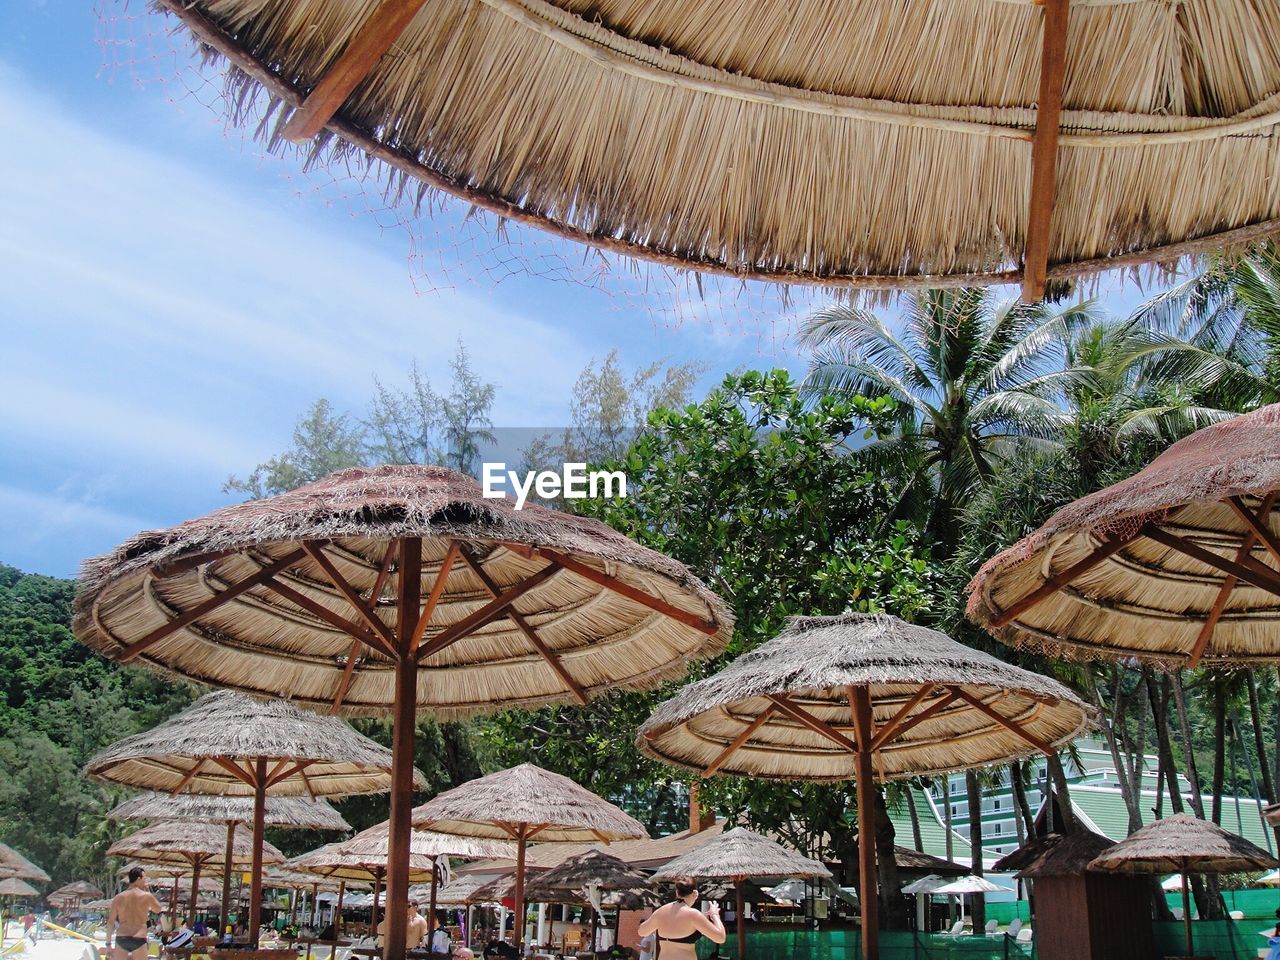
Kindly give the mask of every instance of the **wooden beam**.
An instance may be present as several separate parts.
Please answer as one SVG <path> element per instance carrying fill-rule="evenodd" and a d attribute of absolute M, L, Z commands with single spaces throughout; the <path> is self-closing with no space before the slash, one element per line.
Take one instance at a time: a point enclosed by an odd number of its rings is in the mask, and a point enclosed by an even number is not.
<path fill-rule="evenodd" d="M 1280 542 L 1271 530 L 1266 519 L 1270 509 L 1263 511 L 1260 516 L 1255 515 L 1244 503 L 1240 497 L 1230 497 L 1225 501 L 1236 513 L 1244 523 L 1255 539 L 1261 541 L 1273 558 L 1280 562 Z"/>
<path fill-rule="evenodd" d="M 343 617 L 324 605 L 316 601 L 284 583 L 273 579 L 265 581 L 263 585 L 325 622 L 335 627 L 354 639 L 360 640 L 370 647 L 395 662 L 395 651 L 386 645 L 382 638 L 362 626 Z"/>
<path fill-rule="evenodd" d="M 383 0 L 360 27 L 338 58 L 328 69 L 305 100 L 292 115 L 283 129 L 283 137 L 295 143 L 301 143 L 311 139 L 323 128 L 382 56 L 388 51 L 424 4 L 426 0 Z"/>
<path fill-rule="evenodd" d="M 907 720 L 911 712 L 928 696 L 936 689 L 936 685 L 931 683 L 922 686 L 874 735 L 869 748 L 874 752 L 878 751 L 897 731 Z"/>
<path fill-rule="evenodd" d="M 118 662 L 125 663 L 178 630 L 185 627 L 256 586 L 260 586 L 303 558 L 305 554 L 302 549 L 297 549 L 251 576 L 234 584 L 177 616 L 172 620 L 124 648 L 116 658 Z"/>
<path fill-rule="evenodd" d="M 950 688 L 962 700 L 1039 751 L 1051 757 L 1056 754 L 1056 750 L 1045 741 L 1029 733 L 1015 721 L 1002 715 L 982 700 L 973 696 L 960 688 Z"/>
<path fill-rule="evenodd" d="M 319 565 L 331 581 L 332 585 L 342 593 L 359 617 L 370 630 L 380 636 L 389 647 L 394 647 L 395 641 L 392 631 L 374 612 L 341 573 L 320 547 L 304 542 L 303 547 L 309 557 Z"/>
<path fill-rule="evenodd" d="M 1030 201 L 1024 254 L 1022 296 L 1023 302 L 1034 303 L 1044 298 L 1047 277 L 1053 212 L 1056 188 L 1056 173 L 1068 20 L 1068 0 L 1045 0 L 1044 7 L 1040 81 L 1035 128 L 1031 152 Z"/>
<path fill-rule="evenodd" d="M 538 635 L 534 629 L 517 610 L 508 607 L 505 614 L 515 625 L 566 686 L 584 706 L 590 701 L 584 689 L 571 675 L 560 659 Z M 469 548 L 460 546 L 461 555 L 464 561 L 481 582 L 489 594 L 496 598 L 502 591 L 487 573 Z"/>
<path fill-rule="evenodd" d="M 734 752 L 741 748 L 778 709 L 776 704 L 772 703 L 748 724 L 738 736 L 733 739 L 700 775 L 705 778 L 714 775 L 724 764 Z"/>
<path fill-rule="evenodd" d="M 451 540 L 426 602 L 414 627 L 410 642 L 409 652 L 416 656 L 423 634 L 433 618 L 435 610 L 443 594 L 450 573 L 459 554 L 460 544 Z"/>
<path fill-rule="evenodd" d="M 393 541 L 387 547 L 374 584 L 370 591 L 367 601 L 370 606 L 376 609 L 378 603 L 382 595 L 389 578 L 391 567 L 397 554 L 398 541 Z"/>
<path fill-rule="evenodd" d="M 305 788 L 312 801 L 316 801 L 318 798 L 312 785 L 306 773 L 305 766 L 300 766 L 297 772 L 303 782 Z"/>
<path fill-rule="evenodd" d="M 698 614 L 687 611 L 616 578 L 588 564 L 554 550 L 543 548 L 532 549 L 516 544 L 503 544 L 515 552 L 528 556 L 535 556 L 554 561 L 567 570 L 575 574 L 689 626 L 709 636 L 715 636 L 720 628 L 713 622 Z"/>
<path fill-rule="evenodd" d="M 254 770 L 250 769 L 246 770 L 234 762 L 228 759 L 219 757 L 213 757 L 209 759 L 215 764 L 230 773 L 239 780 L 250 786 L 256 786 Z"/>
<path fill-rule="evenodd" d="M 1031 591 L 1002 611 L 991 623 L 991 629 L 997 629 L 1006 625 L 1025 612 L 1038 604 L 1086 572 L 1113 555 L 1134 538 L 1132 535 L 1127 537 L 1110 537 L 1104 540 L 1091 552 L 1083 558 L 1051 576 L 1040 586 Z"/>
<path fill-rule="evenodd" d="M 179 783 L 170 793 L 171 797 L 176 797 L 194 778 L 201 770 L 207 761 L 205 758 L 202 758 L 184 775 Z"/>
<path fill-rule="evenodd" d="M 1228 575 L 1224 580 L 1207 615 L 1188 660 L 1188 667 L 1195 668 L 1204 655 L 1231 594 L 1238 582 L 1237 578 Z M 1248 558 L 1256 541 L 1256 535 L 1250 531 L 1244 537 L 1235 557 L 1236 562 L 1240 562 Z M 1273 492 L 1263 499 L 1260 509 L 1260 515 L 1264 518 L 1269 515 L 1280 492 Z"/>
<path fill-rule="evenodd" d="M 879 896 L 875 834 L 873 751 L 867 747 L 856 752 L 855 776 L 857 791 L 857 819 L 859 856 L 860 904 L 863 960 L 879 960 Z M 872 724 L 872 707 L 869 689 L 866 685 L 853 688 L 853 713 L 860 743 L 869 744 L 873 741 Z"/>
<path fill-rule="evenodd" d="M 822 736 L 851 753 L 858 753 L 858 747 L 854 742 L 831 726 L 794 703 L 784 696 L 780 695 L 766 695 L 766 698 L 775 704 L 779 710 L 812 731 Z"/>
<path fill-rule="evenodd" d="M 276 769 L 272 774 L 268 775 L 267 784 L 268 788 L 273 787 L 295 775 L 300 775 L 305 768 L 313 764 L 315 760 L 306 760 L 295 763 L 291 768 L 282 770 Z"/>
<path fill-rule="evenodd" d="M 894 736 L 900 736 L 909 730 L 933 718 L 944 710 L 959 698 L 955 693 L 949 689 L 946 695 L 931 704 L 921 712 L 904 719 L 893 733 Z M 883 739 L 880 743 L 873 742 L 873 750 L 881 750 L 886 743 Z"/>
<path fill-rule="evenodd" d="M 339 710 L 349 689 L 355 666 L 362 644 L 362 640 L 354 640 L 348 653 L 342 676 L 331 708 L 331 714 L 336 714 Z"/>
<path fill-rule="evenodd" d="M 558 563 L 553 562 L 506 590 L 487 604 L 446 629 L 419 649 L 418 655 L 421 659 L 436 653 L 494 619 L 498 618 L 514 601 L 547 580 L 562 568 Z"/>
<path fill-rule="evenodd" d="M 1148 524 L 1141 528 L 1144 536 L 1169 548 L 1258 588 L 1280 596 L 1280 573 L 1248 558 L 1238 563 L 1220 556 L 1183 537 L 1174 534 L 1154 524 Z"/>

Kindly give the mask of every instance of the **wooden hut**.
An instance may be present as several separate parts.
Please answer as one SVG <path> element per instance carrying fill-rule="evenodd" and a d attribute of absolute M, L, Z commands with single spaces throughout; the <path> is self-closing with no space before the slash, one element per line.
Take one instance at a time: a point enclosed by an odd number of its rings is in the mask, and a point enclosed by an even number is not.
<path fill-rule="evenodd" d="M 1150 885 L 1144 877 L 1088 872 L 1085 867 L 1101 853 L 1115 845 L 1112 840 L 1084 829 L 1067 835 L 1052 834 L 1032 840 L 994 864 L 997 871 L 1015 870 L 1017 878 L 1035 881 L 1034 922 L 1038 960 L 1128 960 L 1153 956 Z"/>

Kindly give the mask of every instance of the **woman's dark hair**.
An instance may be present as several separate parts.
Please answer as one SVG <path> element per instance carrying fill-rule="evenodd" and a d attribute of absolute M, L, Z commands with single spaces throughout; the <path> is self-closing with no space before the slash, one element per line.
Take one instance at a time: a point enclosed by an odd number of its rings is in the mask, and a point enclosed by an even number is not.
<path fill-rule="evenodd" d="M 673 880 L 677 898 L 683 898 L 688 896 L 697 890 L 697 883 L 690 877 L 684 875 Z"/>

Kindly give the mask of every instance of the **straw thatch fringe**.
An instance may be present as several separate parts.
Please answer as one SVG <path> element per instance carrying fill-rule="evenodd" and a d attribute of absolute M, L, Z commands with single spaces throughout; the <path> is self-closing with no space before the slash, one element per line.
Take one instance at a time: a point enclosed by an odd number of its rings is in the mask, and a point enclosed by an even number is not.
<path fill-rule="evenodd" d="M 148 789 L 234 796 L 253 796 L 254 788 L 213 761 L 219 759 L 243 762 L 265 758 L 270 761 L 308 762 L 304 777 L 298 771 L 272 784 L 271 792 L 282 795 L 344 796 L 354 794 L 383 792 L 390 788 L 391 751 L 362 735 L 338 718 L 317 715 L 281 700 L 263 701 L 232 691 L 219 691 L 203 696 L 190 707 L 152 729 L 124 738 L 89 760 L 84 773 L 94 779 Z M 415 788 L 422 789 L 427 781 L 415 770 Z"/>
<path fill-rule="evenodd" d="M 963 645 L 938 632 L 888 616 L 849 614 L 839 617 L 792 617 L 782 634 L 734 661 L 719 673 L 686 687 L 656 709 L 638 732 L 637 747 L 647 755 L 685 769 L 703 772 L 766 711 L 769 715 L 718 769 L 723 772 L 777 779 L 836 780 L 851 778 L 855 761 L 848 751 L 774 709 L 770 696 L 785 695 L 851 740 L 849 686 L 870 688 L 876 727 L 886 723 L 923 687 L 957 687 L 1001 713 L 1051 748 L 1069 742 L 1093 726 L 1093 712 L 1062 684 Z M 941 774 L 1036 754 L 1038 749 L 966 702 L 958 701 L 885 742 L 877 752 L 876 772 L 879 779 Z M 942 693 L 918 701 L 906 718 L 932 710 Z"/>
<path fill-rule="evenodd" d="M 831 873 L 823 864 L 805 857 L 764 836 L 741 827 L 737 827 L 670 861 L 651 876 L 653 881 L 669 881 L 678 877 L 735 879 L 756 878 L 831 878 Z"/>
<path fill-rule="evenodd" d="M 433 858 L 450 857 L 469 859 L 496 858 L 514 858 L 516 854 L 515 846 L 507 842 L 452 835 L 422 830 L 412 830 L 410 836 L 410 855 Z M 365 858 L 369 862 L 386 862 L 389 849 L 389 821 L 367 829 L 335 846 L 334 852 L 342 856 Z"/>
<path fill-rule="evenodd" d="M 792 5 L 785 20 L 768 5 L 706 0 L 693 12 L 607 4 L 586 20 L 577 9 L 537 0 L 435 0 L 420 13 L 347 101 L 329 128 L 370 156 L 507 219 L 530 223 L 602 249 L 695 270 L 802 283 L 876 284 L 1017 279 L 1028 220 L 1029 135 L 1038 93 L 1041 11 L 1031 4 L 956 2 L 941 13 L 918 5 L 857 0 L 836 23 L 818 0 Z M 1248 0 L 1188 0 L 1173 7 L 1144 3 L 1071 6 L 1052 263 L 1068 269 L 1110 257 L 1169 258 L 1153 249 L 1254 228 L 1280 218 L 1280 198 L 1266 188 L 1280 151 L 1274 135 L 1280 52 L 1242 39 L 1280 33 L 1280 12 Z M 301 0 L 266 6 L 244 0 L 163 1 L 203 42 L 217 48 L 280 103 L 293 107 L 333 62 L 363 23 L 368 7 Z M 247 122 L 249 92 L 232 88 L 233 120 Z M 333 144 L 315 162 L 346 164 L 349 149 Z M 276 131 L 265 122 L 258 132 L 269 141 Z"/>
<path fill-rule="evenodd" d="M 561 864 L 540 874 L 525 887 L 525 898 L 532 902 L 583 902 L 589 899 L 586 892 L 589 887 L 595 887 L 604 893 L 633 894 L 629 899 L 641 899 L 654 896 L 648 876 L 617 857 L 603 851 L 592 849 L 568 858 Z M 617 905 L 618 899 L 605 896 L 602 901 L 612 907 Z M 567 895 L 572 901 L 564 900 Z"/>
<path fill-rule="evenodd" d="M 344 880 L 367 881 L 380 880 L 385 877 L 388 857 L 385 849 L 379 854 L 349 854 L 340 852 L 340 843 L 332 843 L 287 861 L 284 866 L 287 870 Z M 409 856 L 409 879 L 411 883 L 430 881 L 435 865 L 434 857 L 411 852 Z"/>
<path fill-rule="evenodd" d="M 183 821 L 164 821 L 146 826 L 116 842 L 107 851 L 109 856 L 126 857 L 142 863 L 190 864 L 197 859 L 215 866 L 225 866 L 226 830 L 220 826 Z M 233 838 L 232 867 L 252 864 L 253 855 L 252 839 L 249 831 L 237 830 Z M 285 857 L 275 846 L 263 841 L 263 862 L 269 864 L 283 863 Z"/>
<path fill-rule="evenodd" d="M 534 838 L 541 842 L 605 841 L 648 838 L 644 826 L 620 809 L 563 776 L 526 763 L 485 776 L 442 793 L 412 811 L 412 821 L 415 827 L 463 836 L 510 839 L 511 834 L 503 825 L 545 825 Z"/>
<path fill-rule="evenodd" d="M 120 820 L 193 820 L 214 823 L 251 823 L 253 818 L 253 799 L 247 796 L 175 795 L 151 792 L 128 798 L 108 813 L 109 818 Z M 313 800 L 308 797 L 268 796 L 265 807 L 265 825 L 279 828 L 348 831 L 352 828 L 337 810 L 324 800 Z"/>
<path fill-rule="evenodd" d="M 1251 511 L 1280 488 L 1280 405 L 1273 405 L 1205 428 L 1174 444 L 1136 475 L 1061 508 L 1038 530 L 984 564 L 969 585 L 968 616 L 1005 642 L 1060 657 L 1135 657 L 1169 669 L 1184 664 L 1195 648 L 1226 579 L 1224 573 L 1136 533 L 1151 523 L 1232 562 L 1250 530 L 1226 500 L 1238 496 Z M 1280 597 L 1243 582 L 1229 592 L 1204 656 L 1206 662 L 1240 665 L 1279 660 Z M 1125 541 L 1118 551 L 1006 624 L 995 626 L 1003 612 L 1057 575 L 1094 554 L 1106 541 Z M 1255 544 L 1252 559 L 1275 567 L 1265 545 Z M 1280 536 L 1274 512 L 1267 519 L 1274 536 Z"/>
<path fill-rule="evenodd" d="M 42 883 L 50 882 L 50 876 L 41 868 L 15 849 L 0 842 L 0 877 L 7 878 L 14 878 Z"/>
<path fill-rule="evenodd" d="M 438 888 L 436 900 L 438 906 L 442 907 L 457 906 L 466 906 L 478 901 L 472 899 L 473 895 L 489 882 L 486 878 L 479 876 L 457 876 L 448 883 Z M 425 896 L 429 896 L 429 889 L 414 888 L 410 890 L 410 896 L 416 896 L 421 900 Z"/>
<path fill-rule="evenodd" d="M 705 628 L 680 621 L 571 571 L 562 569 L 519 598 L 515 608 L 589 698 L 621 688 L 641 690 L 685 674 L 691 661 L 721 652 L 732 633 L 732 617 L 722 602 L 678 563 L 594 521 L 530 505 L 519 512 L 507 499 L 485 499 L 476 480 L 441 468 L 392 466 L 344 471 L 287 494 L 227 508 L 168 530 L 140 534 L 109 555 L 85 564 L 74 625 L 81 640 L 109 657 L 121 657 L 129 645 L 232 585 L 257 574 L 306 542 L 323 546 L 325 556 L 355 589 L 367 593 L 377 582 L 390 542 L 401 537 L 423 537 L 425 599 L 453 538 L 468 544 L 489 580 L 503 590 L 546 568 L 548 560 L 529 554 L 526 548 L 557 551 L 670 605 Z M 261 586 L 254 588 L 144 650 L 135 662 L 213 685 L 269 696 L 284 691 L 298 703 L 328 707 L 338 698 L 346 714 L 386 713 L 394 699 L 394 667 L 383 654 L 361 647 L 353 675 L 343 679 L 353 639 L 338 627 Z M 571 693 L 516 622 L 500 617 L 426 659 L 418 678 L 418 704 L 440 716 L 454 717 L 485 710 L 561 702 Z M 450 572 L 424 643 L 490 601 L 486 583 L 461 561 Z M 306 557 L 279 574 L 278 580 L 345 619 L 353 616 L 352 607 L 316 561 Z M 396 604 L 383 601 L 375 609 L 389 629 L 395 622 Z"/>
<path fill-rule="evenodd" d="M 103 896 L 103 891 L 90 882 L 81 880 L 71 882 L 49 893 L 45 898 L 51 902 L 57 900 L 97 898 Z"/>
<path fill-rule="evenodd" d="M 39 897 L 39 891 L 24 880 L 16 877 L 10 877 L 0 881 L 0 896 L 19 897 Z"/>
<path fill-rule="evenodd" d="M 1078 876 L 1100 855 L 1114 846 L 1115 842 L 1090 830 L 1081 829 L 1065 835 L 1055 833 L 1035 838 L 998 860 L 992 869 L 1001 872 L 1015 872 L 1018 878 Z"/>
<path fill-rule="evenodd" d="M 1214 823 L 1186 814 L 1180 814 L 1152 822 L 1103 852 L 1089 864 L 1089 869 L 1103 872 L 1137 874 L 1159 874 L 1184 871 L 1199 874 L 1225 873 L 1269 869 L 1280 865 L 1276 858 L 1243 838 L 1229 833 Z"/>

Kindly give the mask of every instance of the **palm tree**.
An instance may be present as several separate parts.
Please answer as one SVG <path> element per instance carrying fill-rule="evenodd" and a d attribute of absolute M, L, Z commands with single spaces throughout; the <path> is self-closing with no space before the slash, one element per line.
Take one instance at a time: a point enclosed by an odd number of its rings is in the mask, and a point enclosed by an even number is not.
<path fill-rule="evenodd" d="M 929 525 L 944 555 L 949 555 L 957 537 L 956 513 L 971 488 L 992 477 L 1017 443 L 1047 443 L 1054 438 L 1062 411 L 1053 399 L 1088 373 L 1060 362 L 1073 329 L 1091 316 L 1091 303 L 1062 307 L 997 300 L 986 289 L 927 290 L 911 297 L 905 310 L 902 337 L 872 312 L 840 303 L 818 311 L 803 324 L 799 342 L 815 351 L 805 387 L 812 394 L 853 393 L 871 397 L 887 396 L 895 400 L 894 430 L 867 447 L 864 454 L 909 476 L 903 499 L 914 493 L 929 504 Z"/>
<path fill-rule="evenodd" d="M 1136 315 L 1150 328 L 1180 338 L 1196 350 L 1178 357 L 1176 374 L 1209 393 L 1219 405 L 1240 411 L 1280 401 L 1280 246 L 1271 240 L 1240 257 L 1220 255 L 1207 260 L 1202 271 L 1146 302 Z"/>

